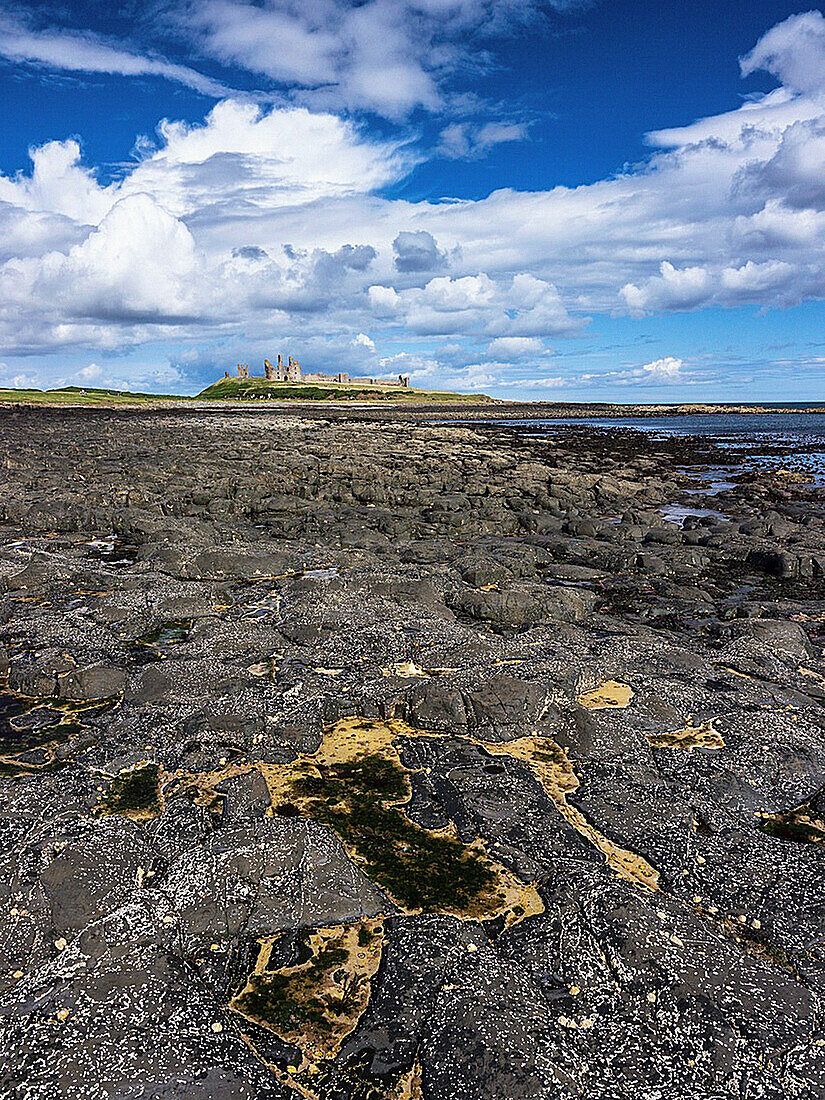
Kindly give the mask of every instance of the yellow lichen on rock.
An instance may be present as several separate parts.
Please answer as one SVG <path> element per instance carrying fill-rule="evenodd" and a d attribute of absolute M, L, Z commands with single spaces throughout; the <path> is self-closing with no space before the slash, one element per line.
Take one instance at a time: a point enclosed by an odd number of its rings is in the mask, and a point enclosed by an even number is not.
<path fill-rule="evenodd" d="M 579 781 L 565 751 L 549 738 L 526 736 L 513 741 L 502 743 L 481 743 L 490 754 L 505 755 L 526 762 L 533 770 L 538 780 L 565 820 L 601 852 L 612 869 L 626 880 L 650 890 L 658 890 L 659 873 L 642 857 L 631 851 L 622 848 L 596 829 L 577 808 L 568 803 L 567 796 L 579 787 Z"/>
<path fill-rule="evenodd" d="M 382 674 L 387 677 L 410 678 L 426 677 L 428 673 L 412 661 L 393 662 L 395 663 L 381 668 Z"/>
<path fill-rule="evenodd" d="M 508 926 L 544 911 L 543 904 L 534 884 L 525 884 L 515 873 L 490 857 L 481 838 L 465 844 L 451 822 L 439 829 L 427 829 L 413 822 L 405 813 L 412 794 L 407 770 L 403 767 L 395 742 L 398 737 L 434 737 L 432 733 L 415 729 L 398 720 L 344 718 L 326 729 L 318 751 L 300 756 L 289 765 L 258 765 L 269 787 L 273 814 L 308 815 L 336 831 L 351 858 L 379 885 L 398 908 L 407 913 L 434 912 L 480 921 L 502 916 Z"/>
<path fill-rule="evenodd" d="M 578 704 L 590 710 L 617 709 L 624 709 L 629 705 L 634 695 L 633 689 L 629 685 L 613 680 L 603 681 L 597 688 L 579 694 L 575 699 Z"/>
<path fill-rule="evenodd" d="M 354 1029 L 369 1000 L 371 981 L 380 963 L 383 944 L 383 917 L 350 924 L 321 928 L 307 934 L 309 958 L 299 964 L 274 970 L 269 969 L 272 948 L 278 938 L 262 940 L 255 968 L 244 988 L 229 1005 L 232 1010 L 275 1032 L 283 1040 L 298 1047 L 309 1063 L 336 1056 L 344 1038 Z"/>
<path fill-rule="evenodd" d="M 389 1095 L 388 1100 L 424 1100 L 422 1081 L 422 1066 L 417 1060 L 410 1069 L 402 1078 Z"/>
<path fill-rule="evenodd" d="M 652 747 L 663 748 L 678 748 L 688 750 L 697 748 L 716 749 L 723 748 L 725 743 L 721 733 L 712 726 L 715 719 L 711 718 L 696 726 L 687 723 L 681 730 L 667 731 L 656 731 L 646 732 L 645 736 Z"/>

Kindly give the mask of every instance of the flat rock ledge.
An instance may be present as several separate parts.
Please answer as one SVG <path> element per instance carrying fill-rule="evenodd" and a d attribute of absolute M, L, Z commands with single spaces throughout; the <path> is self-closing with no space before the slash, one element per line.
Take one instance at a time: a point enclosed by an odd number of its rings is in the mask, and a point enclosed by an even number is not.
<path fill-rule="evenodd" d="M 401 412 L 288 415 L 271 410 L 40 410 L 3 410 L 0 423 L 0 1096 L 26 1100 L 416 1100 L 820 1100 L 825 1094 L 825 614 L 825 501 L 820 490 L 780 469 L 734 470 L 725 489 L 711 489 L 712 447 L 580 430 L 543 439 L 490 424 L 435 424 Z"/>

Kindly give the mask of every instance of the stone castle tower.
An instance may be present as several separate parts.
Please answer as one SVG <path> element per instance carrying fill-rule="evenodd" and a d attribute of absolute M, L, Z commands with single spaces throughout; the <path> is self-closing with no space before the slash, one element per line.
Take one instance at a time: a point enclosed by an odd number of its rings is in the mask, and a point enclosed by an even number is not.
<path fill-rule="evenodd" d="M 328 383 L 352 385 L 378 385 L 384 387 L 397 387 L 406 388 L 410 385 L 408 376 L 398 375 L 397 380 L 366 378 L 351 379 L 350 374 L 343 372 L 334 375 L 312 372 L 304 373 L 298 360 L 289 355 L 286 364 L 282 355 L 278 353 L 276 365 L 266 358 L 264 362 L 264 378 L 266 382 L 295 383 Z M 248 364 L 238 363 L 237 372 L 239 380 L 250 380 Z"/>
<path fill-rule="evenodd" d="M 282 354 L 278 354 L 277 365 L 273 365 L 268 359 L 264 359 L 264 376 L 267 382 L 290 382 L 294 383 L 303 381 L 303 373 L 298 360 L 289 355 L 286 366 L 284 363 Z"/>

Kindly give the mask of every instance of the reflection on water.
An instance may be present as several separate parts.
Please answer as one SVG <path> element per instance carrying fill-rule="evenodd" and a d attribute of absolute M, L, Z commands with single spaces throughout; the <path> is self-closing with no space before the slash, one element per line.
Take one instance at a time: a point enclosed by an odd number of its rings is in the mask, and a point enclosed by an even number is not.
<path fill-rule="evenodd" d="M 654 439 L 666 439 L 681 436 L 701 437 L 736 455 L 737 468 L 740 472 L 743 458 L 747 469 L 766 470 L 792 462 L 794 469 L 811 478 L 814 485 L 825 485 L 825 413 L 792 412 L 788 413 L 706 413 L 677 416 L 560 418 L 536 420 L 501 419 L 501 425 L 529 428 L 528 438 L 540 438 L 548 432 L 578 428 L 627 429 L 647 433 Z M 710 480 L 709 492 L 714 493 L 735 487 L 729 478 L 733 468 L 722 465 L 710 468 L 699 475 Z"/>
<path fill-rule="evenodd" d="M 701 518 L 712 518 L 722 520 L 727 519 L 723 513 L 711 509 L 693 508 L 677 504 L 671 504 L 660 507 L 659 511 L 663 516 L 666 522 L 671 522 L 681 526 L 688 517 Z"/>

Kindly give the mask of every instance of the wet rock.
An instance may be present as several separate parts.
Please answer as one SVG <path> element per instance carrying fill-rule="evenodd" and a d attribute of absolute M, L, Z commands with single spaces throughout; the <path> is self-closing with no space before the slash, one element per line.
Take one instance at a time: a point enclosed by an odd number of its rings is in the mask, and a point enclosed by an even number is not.
<path fill-rule="evenodd" d="M 184 575 L 191 578 L 212 580 L 235 579 L 253 579 L 278 576 L 290 571 L 294 566 L 294 560 L 289 554 L 283 554 L 270 550 L 256 552 L 228 549 L 213 549 L 200 552 L 184 566 Z"/>
<path fill-rule="evenodd" d="M 191 849 L 172 860 L 163 884 L 174 908 L 183 940 L 189 950 L 206 947 L 217 938 L 233 938 L 242 931 L 253 936 L 268 936 L 287 928 L 323 926 L 388 911 L 388 902 L 347 857 L 335 835 L 314 822 L 278 817 L 264 821 L 224 828 L 211 836 L 206 844 Z"/>
<path fill-rule="evenodd" d="M 501 737 L 520 735 L 535 726 L 547 694 L 538 684 L 523 681 L 510 675 L 502 673 L 493 677 L 480 687 L 468 693 L 469 708 L 472 714 L 474 728 L 483 737 L 498 741 Z"/>
<path fill-rule="evenodd" d="M 728 1100 L 815 1100 L 823 1091 L 822 1017 L 823 807 L 825 494 L 771 474 L 737 477 L 718 498 L 685 493 L 726 456 L 712 443 L 565 428 L 551 439 L 496 425 L 437 425 L 429 409 L 326 408 L 322 411 L 24 411 L 6 416 L 2 441 L 0 676 L 9 675 L 0 699 L 0 1094 L 17 1097 L 261 1097 L 342 1100 L 423 1094 L 429 1100 L 591 1097 L 595 1100 Z M 381 960 L 362 1014 L 332 1059 L 308 1058 L 272 1030 L 227 1008 L 258 964 L 272 978 L 312 957 L 310 936 L 369 918 L 381 925 Z M 426 829 L 494 862 L 526 899 L 496 918 L 435 902 L 421 915 L 397 910 L 363 868 L 427 851 Z M 151 779 L 152 808 L 112 796 L 126 776 Z M 725 513 L 665 523 L 661 506 L 698 504 Z M 321 1015 L 347 996 L 331 965 Z M 333 723 L 358 735 L 329 757 Z M 64 456 L 82 467 L 83 493 L 68 484 Z M 429 897 L 451 897 L 435 859 Z M 300 785 L 272 799 L 286 768 Z M 269 1012 L 302 1010 L 273 998 Z"/>
<path fill-rule="evenodd" d="M 462 692 L 436 681 L 416 685 L 406 696 L 410 724 L 426 729 L 462 730 L 467 728 L 469 720 Z"/>
<path fill-rule="evenodd" d="M 816 652 L 801 624 L 793 622 L 758 618 L 748 621 L 744 631 L 747 637 L 753 638 L 771 648 L 798 660 L 802 660 L 815 656 Z"/>
<path fill-rule="evenodd" d="M 103 664 L 64 673 L 58 677 L 59 696 L 64 699 L 82 701 L 93 701 L 107 699 L 124 691 L 128 681 L 127 675 L 124 669 Z"/>
<path fill-rule="evenodd" d="M 448 599 L 448 604 L 454 609 L 478 620 L 490 622 L 499 627 L 511 629 L 554 620 L 565 622 L 581 621 L 586 618 L 595 603 L 595 596 L 592 592 L 581 589 L 566 589 L 548 590 L 541 585 L 530 588 L 483 591 L 463 589 L 453 593 Z"/>
<path fill-rule="evenodd" d="M 233 777 L 215 785 L 214 790 L 225 799 L 221 818 L 228 825 L 235 825 L 244 822 L 263 818 L 270 806 L 271 802 L 267 785 L 261 774 L 255 771 Z"/>

